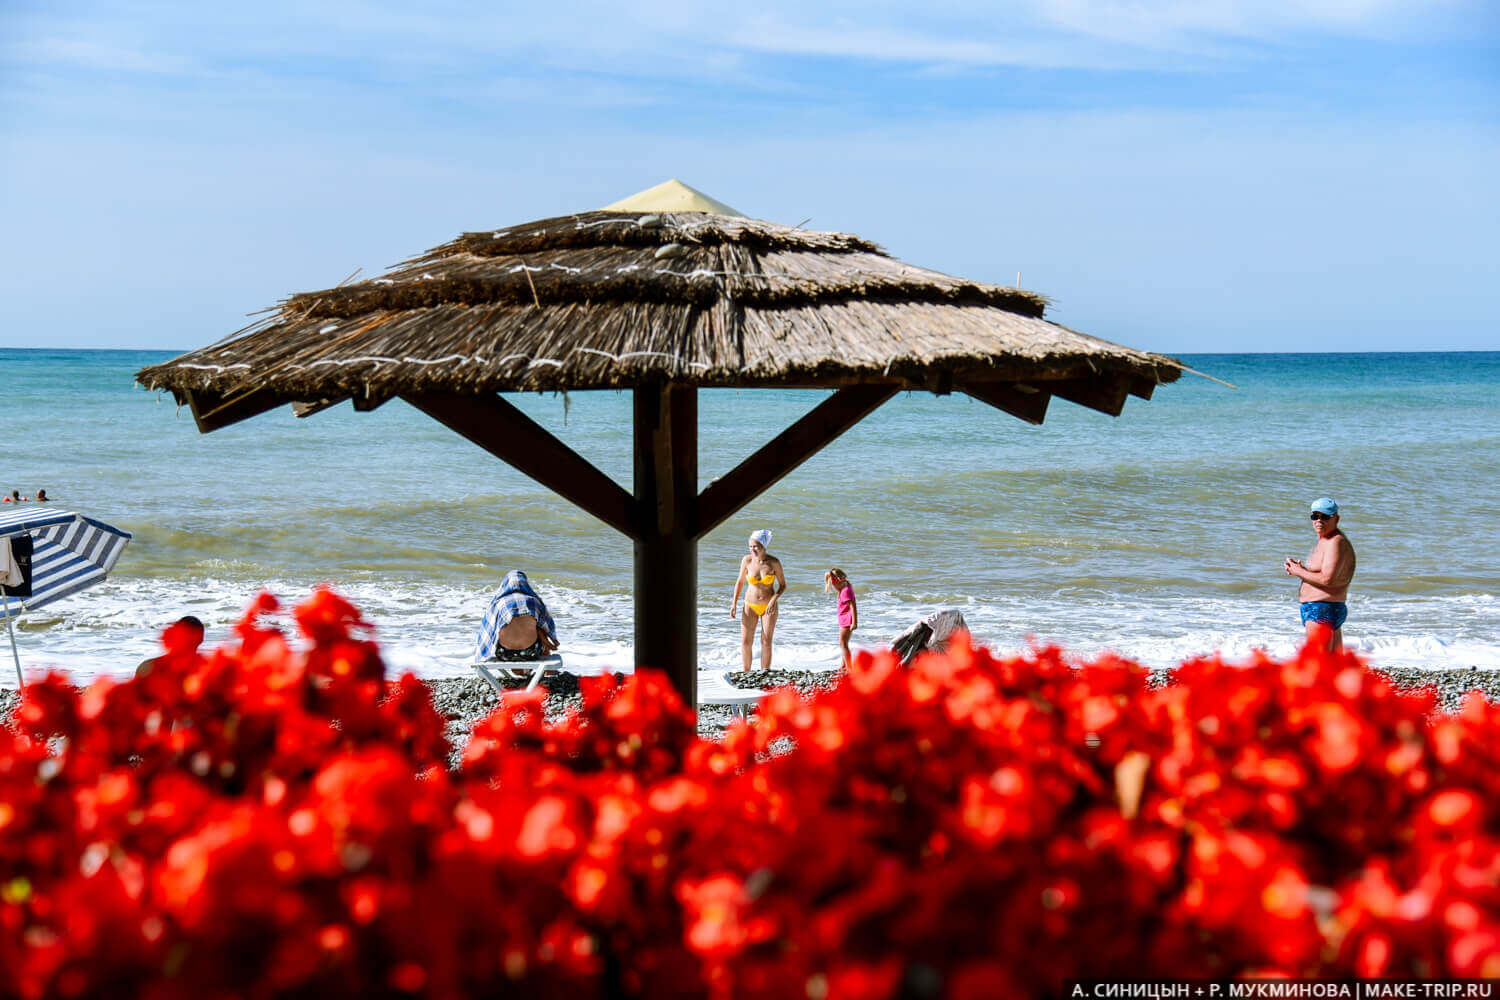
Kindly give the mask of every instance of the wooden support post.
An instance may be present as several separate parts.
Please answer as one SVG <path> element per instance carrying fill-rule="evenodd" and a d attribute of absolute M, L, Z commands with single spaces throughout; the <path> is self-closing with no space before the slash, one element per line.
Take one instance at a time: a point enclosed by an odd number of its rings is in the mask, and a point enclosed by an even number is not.
<path fill-rule="evenodd" d="M 695 386 L 668 383 L 634 388 L 634 491 L 638 522 L 634 549 L 636 617 L 634 647 L 636 666 L 663 669 L 686 702 L 696 708 L 697 655 L 696 644 L 697 401 Z"/>

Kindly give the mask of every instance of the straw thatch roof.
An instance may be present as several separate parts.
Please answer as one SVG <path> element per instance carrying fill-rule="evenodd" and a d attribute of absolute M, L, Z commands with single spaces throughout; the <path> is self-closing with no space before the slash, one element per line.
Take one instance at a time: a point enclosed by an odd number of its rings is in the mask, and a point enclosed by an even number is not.
<path fill-rule="evenodd" d="M 265 319 L 228 339 L 140 372 L 137 379 L 148 388 L 227 399 L 256 390 L 288 400 L 377 400 L 416 393 L 613 388 L 662 381 L 708 386 L 831 386 L 876 380 L 929 388 L 974 380 L 1034 383 L 1102 377 L 1119 379 L 1139 395 L 1180 375 L 1180 362 L 1087 336 L 1043 319 L 1046 300 L 1029 291 L 968 281 L 902 263 L 864 239 L 709 213 L 593 211 L 494 231 L 468 233 L 374 279 L 290 297 Z"/>

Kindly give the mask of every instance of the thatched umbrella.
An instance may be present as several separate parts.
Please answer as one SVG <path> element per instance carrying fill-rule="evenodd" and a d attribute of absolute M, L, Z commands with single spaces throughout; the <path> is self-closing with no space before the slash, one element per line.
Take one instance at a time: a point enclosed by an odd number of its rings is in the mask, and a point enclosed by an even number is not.
<path fill-rule="evenodd" d="M 857 236 L 805 230 L 713 211 L 649 211 L 698 192 L 673 182 L 607 209 L 463 235 L 374 279 L 291 297 L 266 319 L 216 344 L 138 372 L 142 385 L 175 394 L 205 433 L 290 402 L 304 416 L 347 399 L 363 411 L 400 397 L 635 540 L 636 663 L 666 668 L 688 698 L 696 688 L 696 541 L 896 393 L 908 389 L 966 393 L 1031 423 L 1040 423 L 1053 395 L 1117 416 L 1129 394 L 1148 399 L 1156 385 L 1178 379 L 1181 362 L 1090 337 L 1044 319 L 1045 299 L 1028 291 L 968 281 L 902 263 Z M 705 490 L 697 492 L 697 387 L 834 388 L 834 394 Z M 502 398 L 501 392 L 624 389 L 634 391 L 635 493 L 629 493 Z"/>

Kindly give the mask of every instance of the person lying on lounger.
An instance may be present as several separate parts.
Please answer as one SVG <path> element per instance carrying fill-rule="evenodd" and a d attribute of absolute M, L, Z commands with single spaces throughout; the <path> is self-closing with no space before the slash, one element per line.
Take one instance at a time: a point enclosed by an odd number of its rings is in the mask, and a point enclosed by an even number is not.
<path fill-rule="evenodd" d="M 531 587 L 523 571 L 513 570 L 506 575 L 500 589 L 492 599 L 479 629 L 474 657 L 475 661 L 494 660 L 505 662 L 535 661 L 550 655 L 558 646 L 555 625 L 544 603 Z"/>

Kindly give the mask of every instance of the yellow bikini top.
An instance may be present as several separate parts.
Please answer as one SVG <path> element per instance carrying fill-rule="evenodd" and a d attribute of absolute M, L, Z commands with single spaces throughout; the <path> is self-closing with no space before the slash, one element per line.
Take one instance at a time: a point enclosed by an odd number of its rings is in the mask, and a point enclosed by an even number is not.
<path fill-rule="evenodd" d="M 774 585 L 776 578 L 773 573 L 759 578 L 751 574 L 747 574 L 747 580 L 749 584 L 760 586 L 769 586 Z"/>

